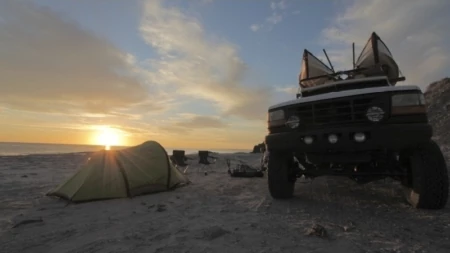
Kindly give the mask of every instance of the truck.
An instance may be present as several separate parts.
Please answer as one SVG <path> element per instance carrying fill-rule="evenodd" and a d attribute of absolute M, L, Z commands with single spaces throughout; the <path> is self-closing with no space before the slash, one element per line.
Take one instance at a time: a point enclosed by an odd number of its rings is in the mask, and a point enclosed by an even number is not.
<path fill-rule="evenodd" d="M 335 71 L 325 51 L 330 68 L 306 49 L 303 54 L 302 65 L 299 81 L 300 86 L 297 98 L 270 106 L 268 110 L 268 133 L 265 137 L 265 145 L 268 152 L 267 175 L 270 195 L 276 199 L 285 199 L 294 197 L 295 182 L 299 177 L 312 178 L 330 175 L 348 177 L 358 183 L 364 184 L 389 177 L 400 182 L 407 202 L 415 208 L 428 209 L 443 209 L 447 203 L 449 187 L 448 171 L 445 159 L 439 146 L 433 139 L 433 129 L 427 119 L 427 104 L 420 87 L 412 85 L 395 85 L 400 81 L 404 81 L 390 51 L 377 34 L 373 32 L 355 63 L 354 45 L 353 46 L 353 70 Z"/>

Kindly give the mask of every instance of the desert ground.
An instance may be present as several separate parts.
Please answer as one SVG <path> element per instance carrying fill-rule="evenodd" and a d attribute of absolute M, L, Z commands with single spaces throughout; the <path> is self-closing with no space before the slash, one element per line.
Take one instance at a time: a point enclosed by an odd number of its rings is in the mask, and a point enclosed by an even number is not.
<path fill-rule="evenodd" d="M 404 200 L 400 186 L 391 180 L 384 180 L 363 185 L 358 185 L 344 178 L 322 177 L 312 181 L 298 180 L 294 199 L 281 201 L 273 200 L 268 193 L 267 178 L 232 178 L 227 173 L 225 158 L 232 156 L 246 161 L 251 164 L 258 165 L 261 154 L 221 154 L 216 163 L 208 168 L 208 176 L 198 169 L 197 159 L 193 161 L 186 174 L 193 183 L 169 192 L 141 196 L 130 199 L 120 199 L 79 204 L 69 204 L 62 200 L 46 197 L 45 193 L 72 175 L 76 170 L 78 165 L 88 157 L 89 153 L 77 153 L 58 155 L 0 156 L 0 253 L 28 253 L 149 252 L 256 252 L 346 252 L 450 252 L 450 205 L 442 210 L 434 211 L 413 209 Z"/>

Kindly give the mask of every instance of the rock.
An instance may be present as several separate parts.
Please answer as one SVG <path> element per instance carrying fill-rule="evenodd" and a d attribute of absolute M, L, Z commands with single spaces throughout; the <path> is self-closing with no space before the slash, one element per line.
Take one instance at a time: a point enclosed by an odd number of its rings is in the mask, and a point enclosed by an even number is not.
<path fill-rule="evenodd" d="M 252 152 L 250 153 L 263 153 L 265 150 L 265 146 L 264 142 L 259 144 L 258 144 L 254 146 Z"/>
<path fill-rule="evenodd" d="M 347 225 L 345 225 L 341 228 L 343 228 L 344 232 L 349 232 L 353 230 L 354 228 L 355 230 L 355 226 L 353 222 L 351 222 Z"/>
<path fill-rule="evenodd" d="M 344 233 L 345 232 L 351 232 L 349 231 L 353 230 L 354 227 L 348 226 L 343 226 Z"/>
<path fill-rule="evenodd" d="M 226 234 L 230 233 L 230 232 L 218 226 L 213 226 L 208 228 L 203 231 L 203 235 L 202 237 L 207 240 L 213 240 L 218 238 Z"/>
<path fill-rule="evenodd" d="M 166 210 L 166 206 L 162 204 L 158 204 L 157 207 L 156 211 L 159 212 L 167 211 Z"/>
<path fill-rule="evenodd" d="M 328 238 L 328 234 L 325 228 L 322 226 L 318 224 L 314 224 L 312 227 L 306 230 L 306 235 L 313 236 L 315 236 L 323 238 Z"/>
<path fill-rule="evenodd" d="M 450 106 L 450 78 L 444 78 L 440 80 L 435 82 L 434 82 L 429 85 L 424 93 L 427 105 L 428 117 L 430 123 L 433 127 L 434 138 L 440 145 L 444 152 L 449 151 L 450 147 L 450 131 L 447 130 L 450 129 L 450 114 L 448 114 L 448 109 Z"/>

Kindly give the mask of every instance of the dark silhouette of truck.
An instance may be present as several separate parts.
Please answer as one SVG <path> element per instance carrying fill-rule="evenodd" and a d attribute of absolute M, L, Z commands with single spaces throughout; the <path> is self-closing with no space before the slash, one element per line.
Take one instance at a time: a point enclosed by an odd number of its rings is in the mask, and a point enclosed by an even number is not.
<path fill-rule="evenodd" d="M 312 178 L 327 175 L 335 175 L 348 177 L 359 183 L 366 183 L 388 177 L 400 181 L 405 190 L 406 198 L 412 206 L 417 208 L 434 209 L 444 208 L 447 202 L 449 183 L 446 163 L 440 148 L 432 139 L 433 131 L 428 121 L 425 98 L 420 88 L 416 86 L 395 86 L 396 82 L 405 80 L 405 77 L 396 77 L 398 69 L 387 48 L 383 51 L 379 43 L 379 37 L 374 33 L 358 59 L 358 64 L 354 62 L 354 69 L 337 72 L 322 63 L 305 49 L 300 86 L 301 90 L 295 99 L 271 106 L 268 110 L 268 127 L 269 133 L 265 138 L 265 143 L 268 154 L 268 185 L 271 196 L 277 199 L 289 198 L 293 196 L 295 183 L 298 177 Z M 367 57 L 378 58 L 371 66 Z"/>

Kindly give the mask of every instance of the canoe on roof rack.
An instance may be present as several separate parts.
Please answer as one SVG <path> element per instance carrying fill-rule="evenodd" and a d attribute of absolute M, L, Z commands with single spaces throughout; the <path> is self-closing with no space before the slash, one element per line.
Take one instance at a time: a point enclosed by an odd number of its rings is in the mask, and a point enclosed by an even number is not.
<path fill-rule="evenodd" d="M 310 52 L 305 49 L 303 53 L 301 71 L 299 77 L 299 84 L 301 88 L 309 88 L 331 83 L 342 80 L 341 75 L 346 75 L 348 79 L 353 79 L 366 77 L 385 76 L 387 77 L 391 85 L 395 85 L 399 81 L 404 81 L 406 77 L 400 76 L 401 72 L 390 51 L 385 44 L 375 32 L 373 32 L 370 37 L 359 56 L 356 63 L 354 57 L 354 43 L 353 46 L 353 69 L 341 71 L 334 71 L 333 67 L 330 62 L 325 50 L 324 51 L 331 67 L 329 67 Z"/>
<path fill-rule="evenodd" d="M 393 86 L 398 80 L 400 72 L 399 68 L 390 51 L 386 45 L 375 32 L 373 32 L 359 56 L 355 64 L 356 68 L 365 69 L 359 73 L 365 77 L 372 76 L 387 76 Z"/>
<path fill-rule="evenodd" d="M 306 49 L 304 49 L 302 60 L 302 64 L 300 76 L 299 76 L 302 87 L 311 87 L 323 84 L 334 80 L 328 76 L 334 73 L 332 69 L 326 65 L 319 59 Z"/>

